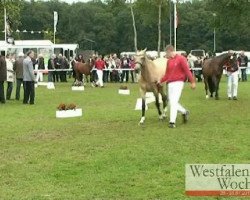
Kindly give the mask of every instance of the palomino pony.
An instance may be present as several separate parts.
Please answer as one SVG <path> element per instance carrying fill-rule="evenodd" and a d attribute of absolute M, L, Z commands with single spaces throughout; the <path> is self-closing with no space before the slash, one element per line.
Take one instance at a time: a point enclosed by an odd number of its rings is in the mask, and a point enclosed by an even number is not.
<path fill-rule="evenodd" d="M 158 112 L 160 121 L 166 118 L 167 106 L 167 96 L 163 89 L 162 85 L 158 84 L 162 77 L 165 75 L 167 63 L 167 59 L 165 58 L 159 58 L 153 61 L 148 59 L 146 53 L 146 49 L 141 51 L 137 51 L 135 57 L 135 69 L 140 69 L 141 71 L 140 77 L 139 80 L 140 92 L 142 100 L 142 116 L 140 121 L 139 124 L 143 124 L 145 120 L 145 112 L 146 96 L 146 92 L 153 92 L 153 93 L 155 97 L 156 103 L 155 102 Z M 163 103 L 163 110 L 164 108 L 163 114 L 160 108 L 159 98 L 159 94 L 161 94 Z"/>
<path fill-rule="evenodd" d="M 94 59 L 90 58 L 86 63 L 78 62 L 75 60 L 72 61 L 73 69 L 75 72 L 75 76 L 77 77 L 75 77 L 78 82 L 79 82 L 83 81 L 81 79 L 81 75 L 85 75 L 86 78 L 89 75 L 91 75 L 92 68 L 94 67 Z"/>
<path fill-rule="evenodd" d="M 232 53 L 233 52 L 228 52 L 212 58 L 210 58 L 204 61 L 202 69 L 202 71 L 204 79 L 206 95 L 206 98 L 209 98 L 208 93 L 208 88 L 210 92 L 210 97 L 213 97 L 213 93 L 215 93 L 215 99 L 217 100 L 220 98 L 219 97 L 218 93 L 220 80 L 222 75 L 224 66 L 226 63 L 230 65 L 230 66 L 234 66 L 237 65 L 237 59 L 236 54 Z"/>

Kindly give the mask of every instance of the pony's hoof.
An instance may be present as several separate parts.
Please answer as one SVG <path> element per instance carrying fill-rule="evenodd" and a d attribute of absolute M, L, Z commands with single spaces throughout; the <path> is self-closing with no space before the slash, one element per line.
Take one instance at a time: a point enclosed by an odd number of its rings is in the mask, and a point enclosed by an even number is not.
<path fill-rule="evenodd" d="M 141 121 L 137 124 L 140 126 L 144 125 L 144 122 L 141 122 Z"/>
<path fill-rule="evenodd" d="M 145 120 L 145 117 L 142 117 L 138 125 L 143 125 Z"/>
<path fill-rule="evenodd" d="M 209 99 L 209 95 L 206 95 L 206 99 Z"/>
<path fill-rule="evenodd" d="M 166 119 L 166 115 L 162 114 L 163 115 L 159 116 L 159 120 L 162 121 L 164 121 Z"/>

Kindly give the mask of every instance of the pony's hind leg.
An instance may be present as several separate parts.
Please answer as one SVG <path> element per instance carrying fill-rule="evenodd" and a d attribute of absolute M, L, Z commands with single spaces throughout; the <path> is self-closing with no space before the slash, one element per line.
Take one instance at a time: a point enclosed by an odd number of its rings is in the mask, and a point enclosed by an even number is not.
<path fill-rule="evenodd" d="M 205 89 L 206 99 L 210 98 L 209 97 L 208 92 L 208 82 L 207 78 L 204 78 Z"/>
<path fill-rule="evenodd" d="M 165 119 L 167 116 L 167 105 L 168 101 L 167 103 L 168 100 L 167 95 L 164 93 L 163 88 L 164 87 L 160 88 L 159 87 L 159 91 L 161 95 L 163 104 L 163 112 L 162 117 Z"/>
<path fill-rule="evenodd" d="M 159 116 L 159 119 L 162 120 L 163 118 L 161 108 L 160 109 L 159 95 L 157 92 L 155 95 L 154 93 L 155 97 L 155 101 L 156 100 L 155 104 L 157 108 Z"/>

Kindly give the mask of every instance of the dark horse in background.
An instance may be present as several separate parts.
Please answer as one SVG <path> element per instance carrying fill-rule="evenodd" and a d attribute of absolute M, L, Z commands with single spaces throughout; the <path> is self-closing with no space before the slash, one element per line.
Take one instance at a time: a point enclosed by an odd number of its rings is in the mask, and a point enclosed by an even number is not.
<path fill-rule="evenodd" d="M 202 71 L 204 79 L 206 95 L 206 98 L 209 98 L 208 93 L 208 88 L 210 92 L 210 97 L 213 97 L 214 92 L 215 94 L 215 99 L 217 100 L 220 98 L 219 97 L 218 93 L 220 80 L 223 73 L 223 70 L 226 63 L 229 66 L 233 66 L 237 65 L 237 58 L 236 54 L 232 52 L 228 52 L 228 53 L 221 54 L 221 55 L 210 58 L 204 61 L 202 68 Z"/>
<path fill-rule="evenodd" d="M 77 85 L 83 82 L 84 84 L 84 81 L 82 77 L 84 77 L 81 75 L 85 75 L 86 78 L 90 75 L 95 63 L 95 60 L 93 58 L 89 58 L 91 59 L 88 59 L 86 63 L 78 62 L 75 60 L 72 61 L 73 70 L 75 71 L 75 84 Z"/>

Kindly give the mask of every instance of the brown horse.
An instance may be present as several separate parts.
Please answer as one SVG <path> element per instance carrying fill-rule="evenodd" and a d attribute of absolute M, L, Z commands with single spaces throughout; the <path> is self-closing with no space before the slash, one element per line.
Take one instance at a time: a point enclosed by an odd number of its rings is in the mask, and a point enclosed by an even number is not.
<path fill-rule="evenodd" d="M 94 66 L 95 61 L 93 60 L 95 59 L 90 58 L 86 63 L 78 62 L 75 60 L 72 61 L 73 69 L 75 72 L 75 77 L 78 82 L 79 83 L 83 81 L 81 77 L 83 76 L 81 75 L 85 75 L 86 78 L 87 76 L 91 75 L 91 72 Z"/>
<path fill-rule="evenodd" d="M 220 98 L 219 97 L 218 93 L 220 80 L 223 72 L 223 69 L 226 63 L 232 66 L 238 65 L 237 64 L 237 59 L 236 54 L 235 54 L 232 52 L 228 52 L 212 58 L 210 58 L 204 61 L 202 68 L 202 71 L 204 79 L 205 86 L 206 98 L 209 98 L 208 93 L 208 88 L 210 92 L 210 97 L 213 97 L 214 92 L 215 94 L 215 99 L 217 100 Z"/>
<path fill-rule="evenodd" d="M 165 74 L 166 71 L 167 59 L 163 58 L 159 58 L 153 61 L 149 59 L 148 58 L 146 54 L 146 49 L 142 51 L 137 51 L 135 57 L 135 69 L 139 70 L 140 68 L 141 72 L 139 80 L 140 91 L 142 100 L 142 115 L 139 124 L 143 124 L 145 120 L 146 95 L 146 92 L 153 92 L 155 97 L 156 103 L 155 102 L 158 112 L 160 121 L 161 120 L 165 118 L 166 118 L 167 106 L 167 96 L 164 91 L 163 86 L 159 84 L 158 83 Z M 164 112 L 162 113 L 161 109 L 160 108 L 159 98 L 159 94 L 161 94 L 163 103 Z"/>

